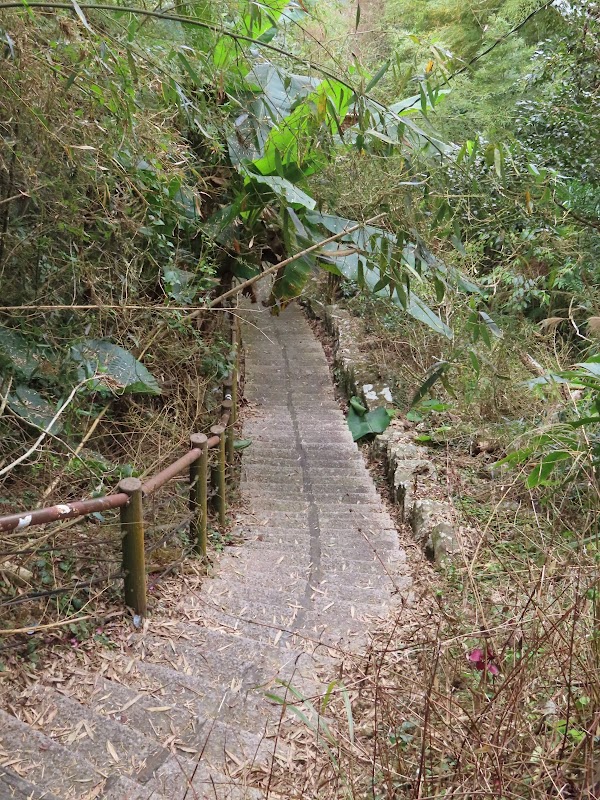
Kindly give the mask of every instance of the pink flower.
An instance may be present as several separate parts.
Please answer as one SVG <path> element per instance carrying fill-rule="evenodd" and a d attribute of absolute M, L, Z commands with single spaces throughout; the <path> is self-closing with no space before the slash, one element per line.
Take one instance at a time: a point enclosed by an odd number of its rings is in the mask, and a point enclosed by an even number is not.
<path fill-rule="evenodd" d="M 482 671 L 486 671 L 491 675 L 496 676 L 500 674 L 500 670 L 495 660 L 495 656 L 492 650 L 487 649 L 487 653 L 479 647 L 470 652 L 467 656 L 468 661 L 472 662 L 477 670 Z"/>

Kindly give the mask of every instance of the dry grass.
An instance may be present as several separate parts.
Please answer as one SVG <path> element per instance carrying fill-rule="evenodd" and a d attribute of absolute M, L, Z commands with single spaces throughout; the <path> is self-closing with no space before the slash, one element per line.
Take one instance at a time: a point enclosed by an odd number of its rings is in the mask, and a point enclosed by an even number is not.
<path fill-rule="evenodd" d="M 94 16 L 93 24 L 105 28 L 106 42 L 115 49 L 99 59 L 100 41 L 87 36 L 69 13 L 5 14 L 1 23 L 14 42 L 14 53 L 4 58 L 0 89 L 4 104 L 0 125 L 4 146 L 0 151 L 0 277 L 3 305 L 21 304 L 24 308 L 2 311 L 2 326 L 22 333 L 41 353 L 39 370 L 28 383 L 52 404 L 79 381 L 68 347 L 82 338 L 106 338 L 142 359 L 161 387 L 161 397 L 100 393 L 79 395 L 63 417 L 64 428 L 59 438 L 48 437 L 26 462 L 2 477 L 0 514 L 109 493 L 127 473 L 147 477 L 186 451 L 190 434 L 213 425 L 221 396 L 218 390 L 230 354 L 220 313 L 207 314 L 201 326 L 186 322 L 182 312 L 164 312 L 169 300 L 161 282 L 161 265 L 168 262 L 156 250 L 156 240 L 142 234 L 149 210 L 166 181 L 184 179 L 196 158 L 176 123 L 176 112 L 156 96 L 144 110 L 130 109 L 129 128 L 124 107 L 111 109 L 89 89 L 94 80 L 109 95 L 115 65 L 123 55 L 114 39 L 116 21 Z M 116 590 L 109 579 L 91 589 L 14 606 L 14 601 L 35 591 L 98 580 L 120 570 L 121 548 L 118 515 L 109 514 L 86 521 L 0 535 L 0 628 L 38 624 L 110 606 Z M 9 411 L 4 396 L 23 378 L 18 375 L 1 383 L 0 462 L 4 468 L 27 450 L 40 433 Z M 145 504 L 150 544 L 187 511 L 187 486 L 173 483 Z M 177 533 L 166 548 L 154 551 L 157 569 L 179 559 L 188 542 Z M 152 164 L 155 173 L 140 174 L 118 161 L 123 152 Z M 170 261 L 175 268 L 189 269 L 191 256 L 183 239 Z M 198 186 L 210 177 L 210 168 L 194 179 Z M 69 309 L 69 304 L 94 306 L 93 310 Z M 142 56 L 139 71 L 153 72 Z M 75 81 L 67 81 L 76 63 Z M 119 103 L 126 103 L 125 95 L 117 93 Z M 45 305 L 43 312 L 27 306 Z M 2 369 L 10 374 L 11 362 Z"/>
<path fill-rule="evenodd" d="M 414 604 L 374 635 L 368 657 L 348 657 L 335 677 L 345 689 L 335 688 L 330 699 L 310 698 L 321 712 L 320 735 L 307 726 L 300 737 L 295 713 L 289 713 L 293 741 L 300 750 L 292 769 L 275 765 L 273 783 L 277 790 L 291 781 L 290 797 L 325 798 L 590 798 L 599 797 L 597 754 L 598 717 L 598 658 L 595 602 L 590 592 L 598 583 L 594 553 L 552 546 L 543 527 L 499 512 L 479 521 L 479 543 L 464 552 L 461 562 L 439 575 L 410 554 L 416 582 Z M 468 659 L 477 648 L 487 654 L 485 667 Z M 536 536 L 537 550 L 527 549 Z"/>
<path fill-rule="evenodd" d="M 461 529 L 462 553 L 450 566 L 434 570 L 419 553 L 409 531 L 403 533 L 414 578 L 415 602 L 375 634 L 367 658 L 348 657 L 337 677 L 345 690 L 336 689 L 329 700 L 311 699 L 322 714 L 319 736 L 308 725 L 301 735 L 303 749 L 294 768 L 274 768 L 274 785 L 281 792 L 286 781 L 292 785 L 287 796 L 313 798 L 491 798 L 523 799 L 600 797 L 598 750 L 600 715 L 598 616 L 597 496 L 594 469 L 571 491 L 536 493 L 525 490 L 522 475 L 493 472 L 491 465 L 511 442 L 512 425 L 501 419 L 507 408 L 533 419 L 541 407 L 538 400 L 526 402 L 526 389 L 490 385 L 487 404 L 457 405 L 426 428 L 448 423 L 453 430 L 434 441 L 431 453 L 446 497 L 453 503 Z M 400 381 L 419 365 L 428 366 L 427 334 L 418 334 L 411 325 L 392 332 L 381 314 L 362 315 L 363 333 L 356 338 L 385 379 Z M 504 373 L 522 374 L 523 337 L 508 337 L 497 357 Z M 543 363 L 545 342 L 529 340 L 536 358 Z M 298 743 L 297 715 L 289 713 L 290 733 Z M 407 359 L 397 360 L 398 347 L 412 355 L 405 370 Z M 379 465 L 373 465 L 375 478 L 383 486 Z M 323 722 L 328 728 L 331 737 L 323 735 Z M 497 438 L 489 445 L 490 431 Z"/>

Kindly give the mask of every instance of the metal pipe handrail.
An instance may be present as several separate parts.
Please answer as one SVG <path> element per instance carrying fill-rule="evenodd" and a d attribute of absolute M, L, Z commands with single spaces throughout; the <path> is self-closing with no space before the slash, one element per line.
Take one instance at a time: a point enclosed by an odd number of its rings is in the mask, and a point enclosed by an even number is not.
<path fill-rule="evenodd" d="M 210 431 L 213 435 L 209 438 L 201 434 L 191 434 L 191 450 L 142 483 L 138 478 L 123 479 L 115 492 L 103 497 L 83 500 L 0 516 L 0 533 L 85 516 L 93 513 L 120 508 L 121 521 L 126 604 L 142 617 L 146 612 L 146 585 L 142 501 L 189 467 L 190 479 L 190 509 L 193 518 L 190 525 L 190 532 L 196 543 L 196 551 L 205 560 L 207 556 L 207 450 L 218 447 L 218 468 L 215 472 L 215 489 L 218 502 L 218 517 L 222 528 L 226 523 L 226 464 L 233 464 L 234 443 L 233 430 L 237 418 L 239 339 L 239 321 L 232 314 L 231 339 L 236 355 L 232 373 L 223 380 L 224 393 L 218 425 L 212 427 Z"/>
<path fill-rule="evenodd" d="M 123 492 L 109 494 L 103 497 L 60 504 L 39 509 L 29 510 L 0 517 L 0 532 L 7 532 L 15 529 L 20 530 L 28 527 L 85 516 L 97 512 L 120 508 L 128 502 L 128 495 Z M 149 496 L 159 489 L 171 479 L 182 472 L 201 456 L 200 448 L 193 448 L 161 471 L 150 478 L 142 485 L 143 496 Z M 209 449 L 217 447 L 221 436 L 213 436 L 208 439 L 207 445 Z M 231 414 L 226 413 L 220 417 L 220 424 L 226 428 Z"/>
<path fill-rule="evenodd" d="M 107 496 L 57 505 L 13 514 L 0 517 L 0 532 L 7 532 L 15 529 L 20 530 L 31 526 L 45 524 L 88 515 L 95 512 L 100 512 L 121 507 L 128 502 L 128 496 L 124 493 L 114 493 Z"/>

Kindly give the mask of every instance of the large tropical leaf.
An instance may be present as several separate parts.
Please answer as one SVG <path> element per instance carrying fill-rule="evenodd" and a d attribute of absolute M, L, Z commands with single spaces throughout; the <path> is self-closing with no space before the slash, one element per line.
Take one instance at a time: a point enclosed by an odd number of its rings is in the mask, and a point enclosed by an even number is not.
<path fill-rule="evenodd" d="M 286 205 L 290 205 L 295 208 L 315 209 L 316 201 L 311 197 L 300 189 L 289 180 L 275 176 L 266 176 L 249 174 L 246 179 L 246 185 L 251 186 L 260 194 L 273 194 L 278 196 L 284 200 Z M 267 187 L 266 191 L 261 188 Z"/>
<path fill-rule="evenodd" d="M 418 250 L 416 244 L 411 242 L 406 243 L 399 249 L 396 235 L 375 226 L 364 226 L 356 231 L 343 237 L 340 241 L 326 246 L 320 255 L 321 259 L 327 260 L 339 274 L 369 289 L 375 294 L 390 299 L 390 290 L 385 287 L 379 288 L 383 279 L 392 268 L 398 259 L 417 279 L 422 280 L 416 269 L 417 253 L 421 256 L 424 246 L 420 241 Z M 391 300 L 402 307 L 411 316 L 447 338 L 452 338 L 453 334 L 449 327 L 411 288 L 402 295 L 396 290 L 391 293 Z M 321 226 L 331 233 L 338 234 L 356 225 L 356 221 L 312 211 L 305 215 L 307 222 L 317 229 Z M 435 263 L 432 256 L 431 266 L 432 272 Z M 356 249 L 353 254 L 349 249 Z"/>
<path fill-rule="evenodd" d="M 271 41 L 277 32 L 277 21 L 290 0 L 269 0 L 268 4 L 262 4 L 257 2 L 249 3 L 249 12 L 243 16 L 236 26 L 236 31 L 246 36 L 265 42 Z M 230 67 L 238 55 L 242 52 L 236 42 L 227 36 L 223 36 L 216 43 L 213 54 L 213 60 L 216 67 L 223 69 Z"/>
<path fill-rule="evenodd" d="M 52 405 L 36 391 L 25 385 L 18 385 L 8 396 L 7 405 L 14 414 L 28 424 L 38 429 L 48 430 L 52 433 L 57 434 L 61 431 L 62 425 L 59 420 L 55 421 L 50 429 L 49 426 L 57 410 Z"/>
<path fill-rule="evenodd" d="M 300 295 L 316 262 L 313 253 L 293 261 L 285 267 L 277 276 L 273 284 L 270 301 L 271 306 L 276 309 L 280 303 L 284 303 Z M 306 230 L 293 207 L 287 207 L 283 215 L 282 231 L 284 239 L 285 248 L 287 252 L 299 252 L 306 245 Z"/>
<path fill-rule="evenodd" d="M 320 83 L 320 79 L 289 73 L 283 69 L 267 63 L 255 65 L 244 78 L 249 90 L 255 94 L 255 98 L 246 105 L 246 110 L 235 119 L 234 132 L 228 139 L 228 146 L 231 159 L 234 166 L 238 167 L 242 164 L 256 161 L 264 155 L 265 146 L 271 132 L 292 114 L 293 108 L 301 100 L 315 91 Z"/>
<path fill-rule="evenodd" d="M 407 294 L 407 304 L 404 303 L 397 293 L 393 297 L 393 302 L 404 308 L 404 310 L 414 318 L 426 325 L 436 332 L 450 339 L 453 338 L 453 331 L 441 319 L 419 296 L 412 291 Z"/>
<path fill-rule="evenodd" d="M 18 375 L 26 379 L 30 379 L 38 369 L 42 360 L 42 356 L 21 333 L 8 328 L 0 327 L 0 366 L 4 365 L 10 372 L 14 372 Z"/>
<path fill-rule="evenodd" d="M 383 433 L 389 425 L 391 421 L 393 413 L 383 407 L 376 408 L 366 413 L 358 413 L 352 405 L 348 410 L 347 420 L 354 442 L 366 436 L 370 435 Z"/>
<path fill-rule="evenodd" d="M 107 340 L 98 340 L 90 339 L 71 346 L 71 356 L 79 365 L 79 375 L 82 380 L 98 373 L 106 377 L 88 383 L 94 390 L 106 386 L 118 393 L 133 393 L 160 394 L 161 392 L 156 380 L 143 364 L 136 360 L 131 353 Z"/>

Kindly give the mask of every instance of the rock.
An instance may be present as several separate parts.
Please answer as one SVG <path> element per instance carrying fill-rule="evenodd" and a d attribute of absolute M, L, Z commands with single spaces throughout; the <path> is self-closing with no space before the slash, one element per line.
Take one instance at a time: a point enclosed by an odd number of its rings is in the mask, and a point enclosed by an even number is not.
<path fill-rule="evenodd" d="M 431 559 L 440 565 L 458 551 L 458 542 L 452 523 L 452 510 L 448 504 L 437 501 L 415 499 L 417 485 L 422 495 L 427 493 L 428 484 L 437 488 L 437 472 L 426 448 L 416 444 L 413 439 L 414 431 L 429 429 L 422 423 L 416 424 L 404 419 L 394 418 L 385 432 L 375 437 L 371 446 L 372 457 L 383 461 L 393 498 L 400 506 L 403 520 L 410 519 L 416 537 Z M 340 386 L 347 398 L 357 394 L 367 406 L 371 400 L 378 405 L 394 403 L 389 386 L 377 378 L 357 343 L 356 324 L 350 313 L 336 305 L 326 305 L 309 300 L 310 311 L 323 320 L 326 328 L 335 339 L 334 362 Z"/>
<path fill-rule="evenodd" d="M 431 546 L 431 551 L 430 556 L 435 563 L 442 566 L 450 559 L 459 552 L 459 548 L 454 529 L 450 524 L 444 522 L 435 526 L 431 532 L 429 539 Z"/>
<path fill-rule="evenodd" d="M 439 501 L 419 499 L 415 503 L 411 516 L 411 525 L 416 538 L 422 544 L 428 557 L 438 565 L 443 565 L 450 557 L 459 552 L 459 544 L 456 532 L 450 520 L 450 509 L 448 505 Z"/>
<path fill-rule="evenodd" d="M 421 458 L 408 458 L 406 459 L 396 459 L 395 463 L 397 464 L 393 477 L 394 500 L 400 505 L 403 520 L 408 508 L 410 514 L 414 500 L 414 494 L 419 475 L 425 475 L 435 480 L 436 475 L 434 466 L 429 460 Z"/>
<path fill-rule="evenodd" d="M 392 443 L 389 449 L 389 454 L 390 460 L 396 462 L 415 459 L 424 460 L 425 449 L 419 447 L 407 439 L 403 439 Z"/>

